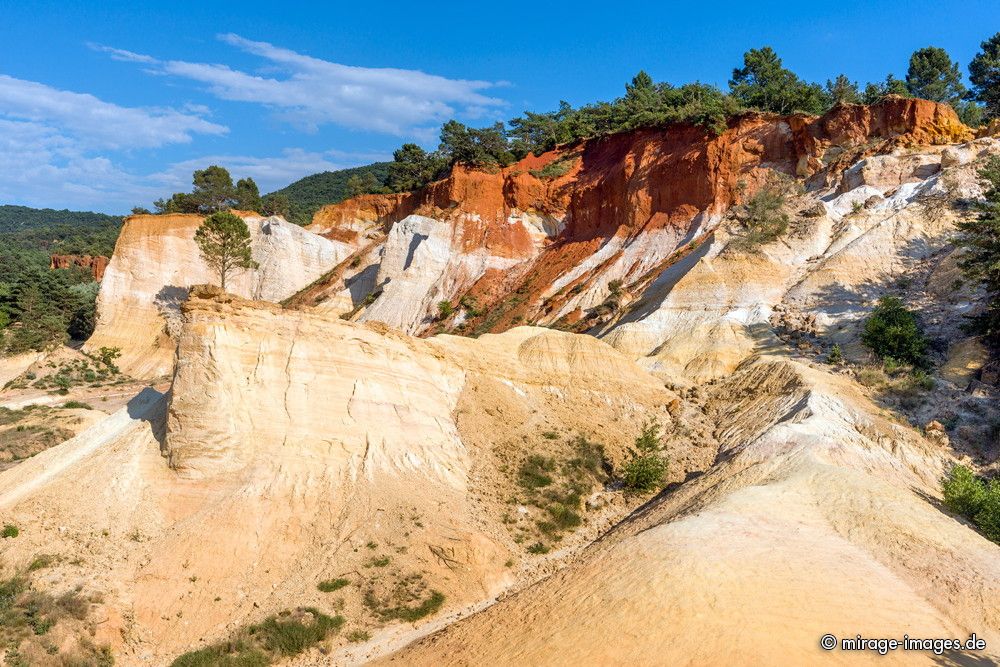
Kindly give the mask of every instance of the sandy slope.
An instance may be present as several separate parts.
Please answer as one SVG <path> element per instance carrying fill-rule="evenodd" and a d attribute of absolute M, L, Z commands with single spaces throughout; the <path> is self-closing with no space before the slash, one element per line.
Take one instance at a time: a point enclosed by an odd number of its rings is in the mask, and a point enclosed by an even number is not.
<path fill-rule="evenodd" d="M 941 457 L 911 431 L 886 420 L 847 383 L 785 361 L 761 360 L 747 366 L 717 389 L 721 463 L 704 476 L 652 504 L 588 551 L 582 560 L 554 576 L 392 657 L 398 664 L 533 665 L 608 664 L 816 664 L 879 661 L 903 664 L 932 663 L 934 655 L 907 653 L 880 657 L 819 650 L 820 635 L 884 637 L 965 637 L 974 630 L 993 647 L 1000 641 L 1000 607 L 996 596 L 1000 580 L 1000 549 L 940 511 L 926 498 L 934 492 Z M 729 398 L 744 397 L 735 406 Z"/>

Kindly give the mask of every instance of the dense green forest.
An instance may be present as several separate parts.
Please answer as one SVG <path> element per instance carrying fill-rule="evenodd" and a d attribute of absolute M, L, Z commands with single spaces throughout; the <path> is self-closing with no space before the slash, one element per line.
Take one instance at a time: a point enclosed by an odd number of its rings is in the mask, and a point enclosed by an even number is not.
<path fill-rule="evenodd" d="M 324 205 L 339 202 L 363 192 L 373 192 L 385 187 L 387 182 L 390 162 L 378 162 L 369 165 L 335 171 L 328 171 L 310 175 L 268 195 L 264 198 L 285 196 L 288 201 L 288 220 L 301 225 L 309 224 L 314 213 Z"/>
<path fill-rule="evenodd" d="M 67 338 L 86 339 L 94 327 L 95 301 L 98 287 L 89 270 L 77 268 L 49 271 L 50 254 L 85 254 L 111 256 L 121 225 L 121 218 L 96 213 L 8 206 L 0 206 L 0 354 L 6 355 L 39 349 L 64 342 Z"/>

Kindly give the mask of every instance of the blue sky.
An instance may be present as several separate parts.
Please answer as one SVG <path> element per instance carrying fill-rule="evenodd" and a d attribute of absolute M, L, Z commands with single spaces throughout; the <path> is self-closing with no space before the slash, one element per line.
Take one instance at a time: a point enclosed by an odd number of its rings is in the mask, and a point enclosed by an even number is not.
<path fill-rule="evenodd" d="M 959 4 L 921 0 L 842 0 L 828 3 L 748 2 L 350 3 L 242 2 L 238 3 L 174 2 L 147 6 L 139 2 L 0 2 L 4 28 L 0 45 L 0 202 L 120 213 L 170 192 L 189 189 L 191 171 L 213 163 L 225 165 L 236 177 L 253 176 L 265 193 L 311 173 L 386 159 L 405 140 L 433 147 L 439 125 L 452 116 L 470 124 L 485 124 L 530 110 L 550 110 L 563 98 L 575 104 L 621 95 L 624 82 L 643 67 L 657 80 L 711 82 L 723 87 L 746 49 L 770 44 L 803 79 L 823 81 L 842 72 L 860 82 L 883 79 L 889 71 L 903 77 L 910 52 L 926 45 L 942 46 L 965 67 L 983 40 L 1000 29 L 1000 1 L 966 0 Z"/>

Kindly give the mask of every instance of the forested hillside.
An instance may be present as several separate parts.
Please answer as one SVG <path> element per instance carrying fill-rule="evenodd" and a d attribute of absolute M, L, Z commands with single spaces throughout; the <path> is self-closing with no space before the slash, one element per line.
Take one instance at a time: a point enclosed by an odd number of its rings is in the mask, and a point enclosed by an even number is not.
<path fill-rule="evenodd" d="M 314 213 L 324 205 L 338 202 L 360 193 L 378 191 L 385 187 L 388 178 L 390 162 L 378 162 L 368 165 L 335 171 L 329 171 L 310 175 L 268 195 L 268 197 L 283 196 L 288 197 L 288 220 L 297 224 L 304 225 L 310 222 Z"/>
<path fill-rule="evenodd" d="M 33 208 L 5 205 L 0 207 L 0 354 L 14 354 L 63 342 L 67 337 L 85 339 L 93 329 L 94 309 L 98 285 L 89 270 L 76 267 L 57 271 L 49 271 L 50 255 L 57 254 L 111 255 L 121 226 L 121 218 L 97 213 Z"/>

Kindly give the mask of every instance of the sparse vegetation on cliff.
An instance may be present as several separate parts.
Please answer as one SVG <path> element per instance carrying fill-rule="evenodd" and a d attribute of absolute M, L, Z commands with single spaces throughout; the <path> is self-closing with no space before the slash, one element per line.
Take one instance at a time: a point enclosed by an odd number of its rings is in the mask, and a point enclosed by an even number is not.
<path fill-rule="evenodd" d="M 312 607 L 305 607 L 292 612 L 286 611 L 268 618 L 260 624 L 250 626 L 236 633 L 230 640 L 181 655 L 171 663 L 171 667 L 205 667 L 223 665 L 234 665 L 242 667 L 263 667 L 284 658 L 298 655 L 321 642 L 341 628 L 346 620 L 341 616 L 329 616 Z"/>
<path fill-rule="evenodd" d="M 743 252 L 754 252 L 763 246 L 780 238 L 787 232 L 790 220 L 788 215 L 785 211 L 787 182 L 777 178 L 772 178 L 741 207 L 737 208 L 734 213 L 742 228 L 741 234 L 732 242 L 733 248 Z"/>

